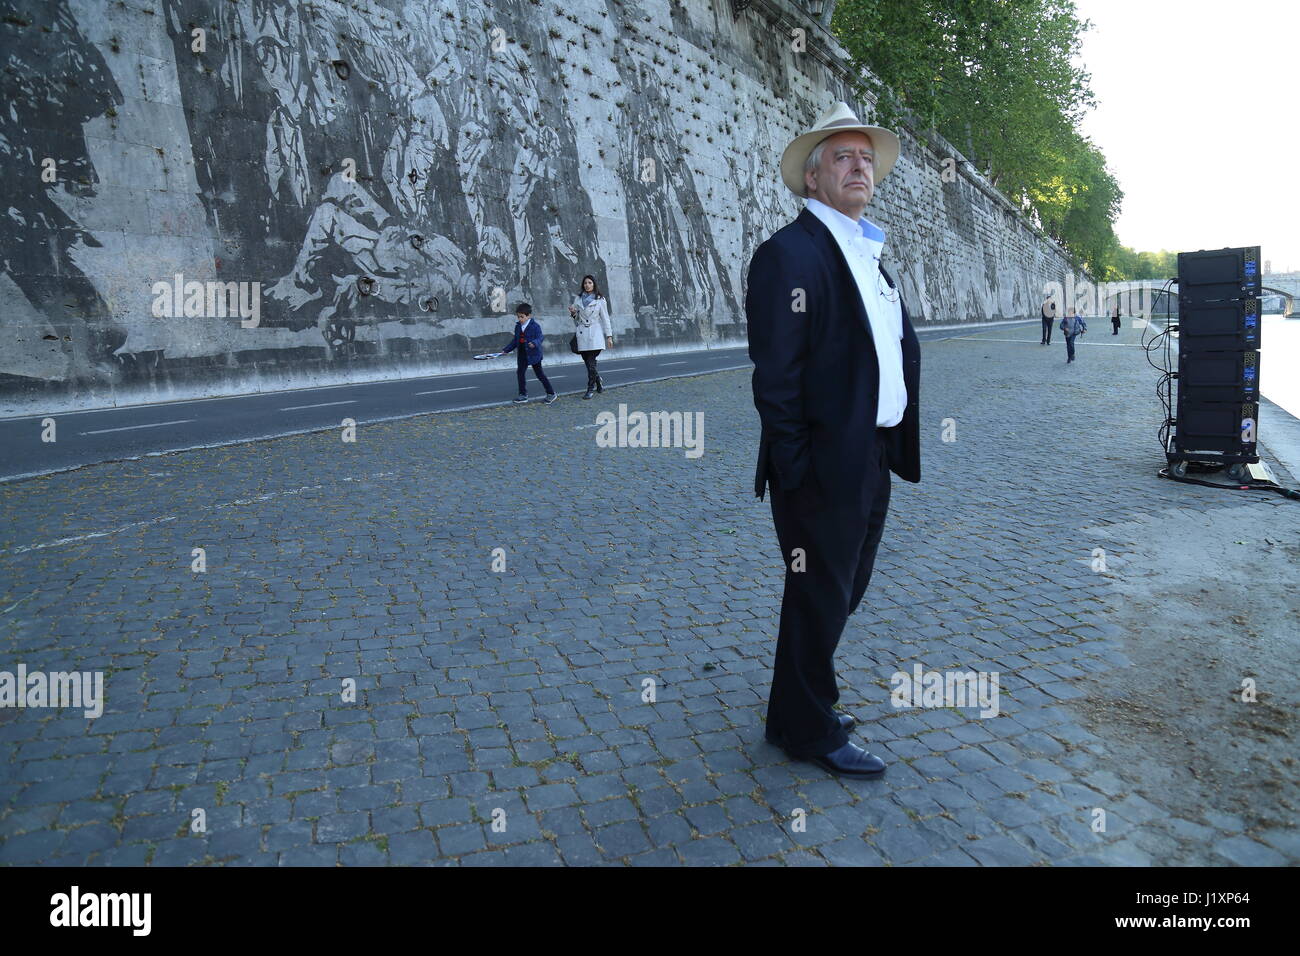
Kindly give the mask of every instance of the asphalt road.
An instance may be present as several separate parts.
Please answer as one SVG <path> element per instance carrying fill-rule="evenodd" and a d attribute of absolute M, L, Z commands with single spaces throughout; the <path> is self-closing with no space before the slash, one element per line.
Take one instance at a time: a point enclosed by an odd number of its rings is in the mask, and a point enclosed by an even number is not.
<path fill-rule="evenodd" d="M 484 362 L 483 371 L 317 387 L 285 391 L 0 419 L 0 482 L 97 463 L 340 427 L 346 417 L 362 424 L 452 410 L 508 403 L 516 396 L 515 360 L 509 356 Z M 623 357 L 616 349 L 600 357 L 601 378 L 608 387 L 750 367 L 745 346 Z M 546 363 L 546 373 L 564 402 L 585 392 L 586 376 L 581 363 Z M 921 340 L 969 335 L 970 328 L 918 332 Z M 528 374 L 530 401 L 541 402 L 543 391 L 530 370 Z M 56 441 L 41 441 L 46 417 L 54 419 Z"/>

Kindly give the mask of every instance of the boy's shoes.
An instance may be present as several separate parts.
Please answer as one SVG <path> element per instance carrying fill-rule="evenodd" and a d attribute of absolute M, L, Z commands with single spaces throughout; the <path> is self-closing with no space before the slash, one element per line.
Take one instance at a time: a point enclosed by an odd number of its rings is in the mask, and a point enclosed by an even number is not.
<path fill-rule="evenodd" d="M 553 404 L 557 400 L 558 396 L 556 393 L 549 393 L 544 400 L 544 403 L 547 405 Z"/>
<path fill-rule="evenodd" d="M 528 400 L 526 395 L 519 395 L 512 401 L 516 404 L 526 403 Z"/>

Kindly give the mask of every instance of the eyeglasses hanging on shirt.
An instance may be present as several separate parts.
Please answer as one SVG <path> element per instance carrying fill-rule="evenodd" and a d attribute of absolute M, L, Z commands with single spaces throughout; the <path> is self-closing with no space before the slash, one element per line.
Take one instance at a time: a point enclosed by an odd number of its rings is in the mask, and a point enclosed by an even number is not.
<path fill-rule="evenodd" d="M 869 240 L 862 236 L 854 236 L 852 246 L 856 253 L 864 259 L 870 259 L 876 268 L 878 291 L 883 299 L 891 304 L 899 302 L 899 293 L 894 287 L 886 282 L 884 276 L 879 267 L 880 259 L 872 250 Z"/>
<path fill-rule="evenodd" d="M 899 301 L 899 293 L 893 286 L 886 282 L 884 275 L 879 268 L 879 260 L 877 260 L 877 276 L 878 290 L 884 299 L 892 304 Z"/>

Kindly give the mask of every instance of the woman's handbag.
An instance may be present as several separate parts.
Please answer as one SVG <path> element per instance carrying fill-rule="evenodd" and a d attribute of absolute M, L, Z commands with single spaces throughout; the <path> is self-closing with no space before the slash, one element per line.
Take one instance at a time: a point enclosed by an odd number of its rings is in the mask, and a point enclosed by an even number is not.
<path fill-rule="evenodd" d="M 571 338 L 569 344 L 569 348 L 572 353 L 581 355 L 581 351 L 578 346 L 576 332 Z"/>

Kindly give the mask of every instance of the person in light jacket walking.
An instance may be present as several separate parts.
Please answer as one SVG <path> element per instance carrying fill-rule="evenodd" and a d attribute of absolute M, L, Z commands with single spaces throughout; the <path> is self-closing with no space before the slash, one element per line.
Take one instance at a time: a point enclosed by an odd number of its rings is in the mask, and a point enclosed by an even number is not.
<path fill-rule="evenodd" d="M 598 374 L 596 358 L 604 348 L 613 348 L 612 329 L 607 300 L 599 290 L 593 275 L 585 275 L 582 281 L 582 290 L 574 299 L 568 310 L 574 318 L 577 348 L 584 361 L 587 371 L 588 383 L 583 399 L 592 399 L 593 391 L 603 393 L 603 382 Z"/>

